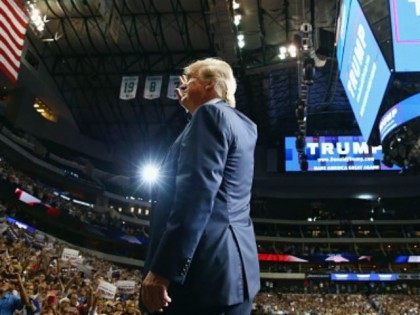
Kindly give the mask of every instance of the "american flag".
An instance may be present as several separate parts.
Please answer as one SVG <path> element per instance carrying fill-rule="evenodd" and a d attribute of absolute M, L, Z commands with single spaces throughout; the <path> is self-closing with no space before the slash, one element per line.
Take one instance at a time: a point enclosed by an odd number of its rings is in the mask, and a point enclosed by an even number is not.
<path fill-rule="evenodd" d="M 0 71 L 4 73 L 9 79 L 14 86 L 17 80 L 25 35 L 28 25 L 28 17 L 24 6 L 17 0 L 0 0 Z"/>

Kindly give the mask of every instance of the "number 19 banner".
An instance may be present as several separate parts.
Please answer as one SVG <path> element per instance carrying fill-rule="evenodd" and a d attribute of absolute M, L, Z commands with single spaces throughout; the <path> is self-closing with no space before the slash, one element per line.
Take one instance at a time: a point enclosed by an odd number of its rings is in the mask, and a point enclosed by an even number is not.
<path fill-rule="evenodd" d="M 145 99 L 155 99 L 160 97 L 161 90 L 162 84 L 162 76 L 147 76 L 145 81 L 144 96 Z"/>
<path fill-rule="evenodd" d="M 123 100 L 127 100 L 134 99 L 136 95 L 139 77 L 137 76 L 123 76 L 120 91 L 120 99 Z"/>

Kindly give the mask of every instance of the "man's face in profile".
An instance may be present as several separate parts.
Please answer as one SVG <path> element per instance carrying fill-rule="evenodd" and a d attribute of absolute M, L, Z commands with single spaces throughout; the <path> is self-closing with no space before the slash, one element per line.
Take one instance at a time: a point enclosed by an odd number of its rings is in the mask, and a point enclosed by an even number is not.
<path fill-rule="evenodd" d="M 195 108 L 202 104 L 206 96 L 205 82 L 193 74 L 187 74 L 189 75 L 184 75 L 180 77 L 181 84 L 179 88 L 180 91 L 179 100 L 181 104 L 188 112 L 192 112 Z"/>

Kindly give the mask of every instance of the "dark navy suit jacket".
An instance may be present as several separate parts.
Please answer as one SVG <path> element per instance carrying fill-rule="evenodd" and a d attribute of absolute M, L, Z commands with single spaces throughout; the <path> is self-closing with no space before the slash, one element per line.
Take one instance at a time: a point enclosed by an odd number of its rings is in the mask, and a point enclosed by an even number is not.
<path fill-rule="evenodd" d="M 252 300 L 260 288 L 259 269 L 255 237 L 252 222 L 250 218 L 250 199 L 254 168 L 254 152 L 257 136 L 256 125 L 243 114 L 229 106 L 222 101 L 212 104 L 204 104 L 197 109 L 189 123 L 171 147 L 162 166 L 163 175 L 155 197 L 157 202 L 151 212 L 149 252 L 145 265 L 146 272 L 149 270 L 170 280 L 169 294 L 177 304 L 185 302 L 203 307 L 218 305 L 233 305 L 244 301 L 244 297 Z"/>

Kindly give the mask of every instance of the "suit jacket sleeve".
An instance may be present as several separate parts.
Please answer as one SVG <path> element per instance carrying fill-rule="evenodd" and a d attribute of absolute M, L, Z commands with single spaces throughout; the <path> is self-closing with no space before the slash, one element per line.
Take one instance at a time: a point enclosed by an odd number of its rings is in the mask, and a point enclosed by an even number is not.
<path fill-rule="evenodd" d="M 189 127 L 182 139 L 178 163 L 178 168 L 176 178 L 176 191 L 174 201 L 165 231 L 152 261 L 151 271 L 174 282 L 182 284 L 185 280 L 192 258 L 212 212 L 215 197 L 222 181 L 225 164 L 229 147 L 230 130 L 225 117 L 218 107 L 214 105 L 204 105 L 198 108 L 192 119 Z"/>

